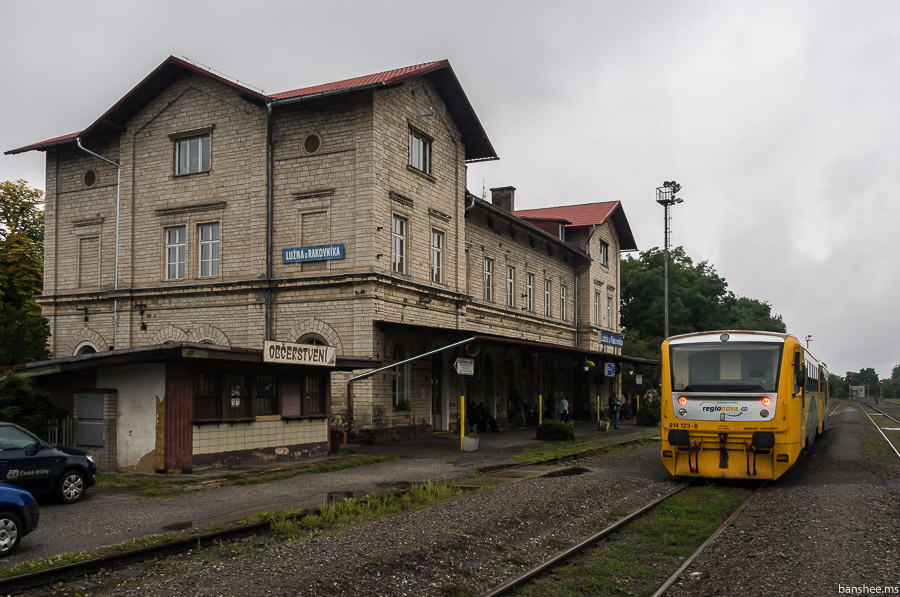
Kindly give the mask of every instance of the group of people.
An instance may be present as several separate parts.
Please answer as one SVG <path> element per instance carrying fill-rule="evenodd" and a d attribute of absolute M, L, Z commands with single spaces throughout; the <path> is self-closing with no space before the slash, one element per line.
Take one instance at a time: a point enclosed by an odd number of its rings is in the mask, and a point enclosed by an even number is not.
<path fill-rule="evenodd" d="M 468 413 L 469 421 L 475 425 L 477 432 L 482 433 L 489 430 L 493 432 L 499 432 L 497 421 L 490 413 L 483 401 L 468 409 Z"/>

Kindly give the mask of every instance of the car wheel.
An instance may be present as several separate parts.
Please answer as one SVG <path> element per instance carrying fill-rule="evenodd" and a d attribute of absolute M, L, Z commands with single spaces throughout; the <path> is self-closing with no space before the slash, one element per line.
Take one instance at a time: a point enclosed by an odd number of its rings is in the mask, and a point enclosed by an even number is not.
<path fill-rule="evenodd" d="M 18 516 L 10 512 L 2 512 L 0 515 L 0 557 L 4 557 L 9 555 L 16 551 L 20 542 L 21 528 L 21 523 Z"/>
<path fill-rule="evenodd" d="M 83 474 L 76 470 L 67 470 L 59 481 L 58 490 L 58 497 L 64 503 L 72 503 L 76 502 L 82 498 L 86 487 L 85 478 Z"/>

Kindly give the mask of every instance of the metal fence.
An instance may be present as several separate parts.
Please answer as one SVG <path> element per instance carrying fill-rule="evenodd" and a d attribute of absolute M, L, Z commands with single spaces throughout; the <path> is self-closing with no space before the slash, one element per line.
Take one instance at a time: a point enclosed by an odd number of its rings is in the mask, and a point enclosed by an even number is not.
<path fill-rule="evenodd" d="M 73 438 L 72 433 L 73 423 L 71 415 L 66 415 L 63 417 L 48 419 L 44 439 L 50 443 L 62 445 L 71 446 Z"/>

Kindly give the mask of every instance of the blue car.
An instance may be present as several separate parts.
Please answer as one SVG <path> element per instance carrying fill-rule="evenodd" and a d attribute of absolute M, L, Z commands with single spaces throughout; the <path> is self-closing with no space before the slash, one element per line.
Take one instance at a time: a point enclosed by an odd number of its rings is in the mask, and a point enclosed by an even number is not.
<path fill-rule="evenodd" d="M 16 551 L 23 537 L 37 528 L 40 516 L 38 504 L 30 493 L 22 489 L 0 482 L 0 557 L 5 557 Z"/>
<path fill-rule="evenodd" d="M 34 494 L 53 494 L 64 503 L 74 503 L 82 498 L 87 488 L 94 485 L 96 469 L 92 456 L 81 450 L 47 443 L 28 431 L 12 423 L 0 422 L 0 480 L 20 487 Z"/>

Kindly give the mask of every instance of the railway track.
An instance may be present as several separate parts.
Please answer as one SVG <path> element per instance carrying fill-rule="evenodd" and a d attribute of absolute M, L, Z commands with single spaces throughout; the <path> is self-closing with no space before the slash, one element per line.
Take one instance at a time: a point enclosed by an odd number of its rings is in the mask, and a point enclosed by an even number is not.
<path fill-rule="evenodd" d="M 0 595 L 17 594 L 23 591 L 126 566 L 193 550 L 214 546 L 225 542 L 268 533 L 271 527 L 270 520 L 193 534 L 167 542 L 110 554 L 81 561 L 0 579 Z M 485 478 L 543 464 L 573 463 L 592 454 L 614 447 L 625 446 L 646 440 L 647 436 L 639 435 L 633 439 L 615 443 L 608 440 L 600 440 L 584 443 L 578 446 L 585 449 L 566 456 L 529 464 L 515 464 L 486 471 Z M 287 519 L 298 519 L 319 508 L 315 507 L 287 517 Z M 462 489 L 480 489 L 483 485 L 456 483 Z"/>
<path fill-rule="evenodd" d="M 544 562 L 482 594 L 481 597 L 495 597 L 509 593 L 524 586 L 538 576 L 564 564 L 575 556 L 583 553 L 602 541 L 607 539 L 614 533 L 623 529 L 667 500 L 684 490 L 698 483 L 694 481 L 680 485 L 668 493 L 632 512 L 595 534 L 572 546 Z M 724 529 L 731 525 L 749 503 L 768 482 L 764 482 L 757 487 L 714 532 L 681 565 L 654 593 L 654 597 L 660 597 L 677 581 L 680 576 L 701 552 L 719 536 Z"/>
<path fill-rule="evenodd" d="M 900 418 L 888 413 L 881 405 L 877 406 L 871 402 L 865 401 L 858 401 L 862 411 L 889 446 L 895 455 L 900 458 L 900 428 Z M 895 404 L 890 406 L 896 408 Z"/>

